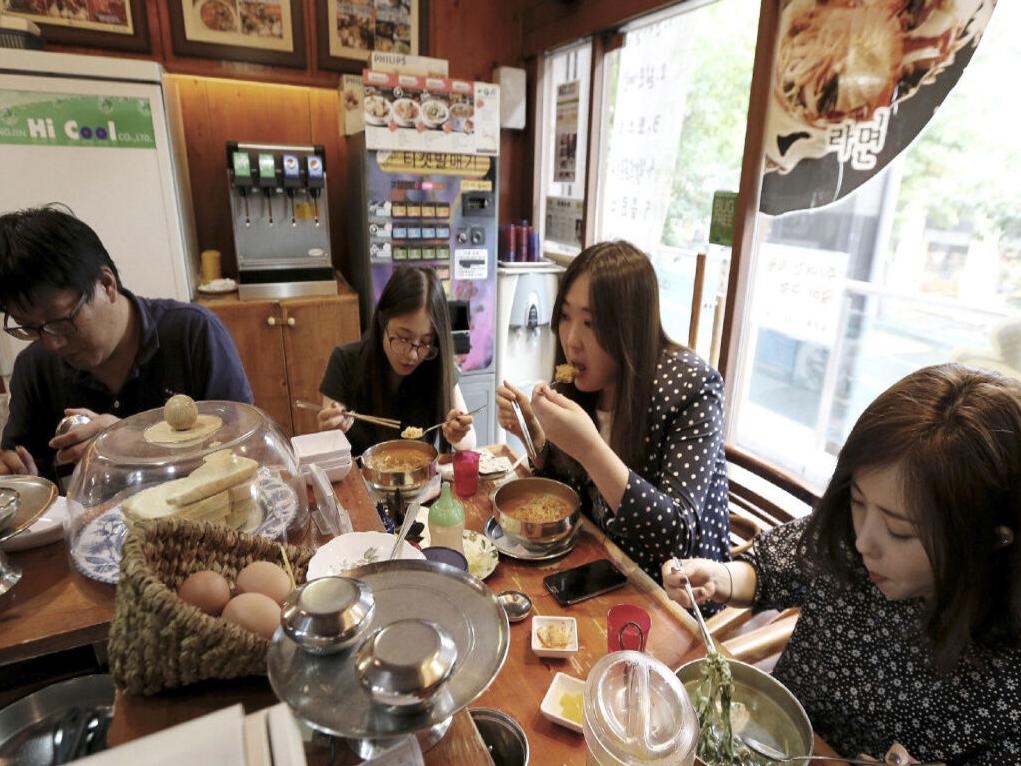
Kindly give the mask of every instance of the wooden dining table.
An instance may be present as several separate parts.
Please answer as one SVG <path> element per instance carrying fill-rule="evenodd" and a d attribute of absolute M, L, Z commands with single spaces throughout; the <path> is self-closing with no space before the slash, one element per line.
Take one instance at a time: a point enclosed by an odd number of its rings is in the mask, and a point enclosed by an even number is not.
<path fill-rule="evenodd" d="M 502 709 L 520 723 L 528 738 L 532 764 L 585 764 L 586 748 L 582 736 L 543 718 L 539 706 L 558 670 L 584 680 L 592 666 L 607 653 L 607 612 L 613 605 L 627 603 L 642 606 L 652 618 L 645 651 L 674 669 L 703 653 L 690 615 L 666 597 L 664 592 L 591 523 L 584 523 L 575 547 L 562 558 L 544 562 L 527 562 L 501 556 L 497 569 L 484 581 L 493 591 L 516 590 L 530 595 L 534 607 L 531 615 L 566 615 L 576 618 L 580 651 L 566 659 L 539 658 L 531 650 L 531 619 L 512 625 L 509 651 L 501 672 L 470 707 Z M 113 613 L 114 588 L 89 581 L 69 567 L 64 543 L 60 542 L 10 556 L 25 572 L 22 583 L 0 603 L 0 673 L 7 663 L 104 640 Z M 226 681 L 210 681 L 146 697 L 117 692 L 108 743 L 113 747 L 238 702 L 250 712 L 277 702 L 265 677 Z M 607 557 L 629 576 L 626 586 L 566 608 L 559 605 L 542 585 L 545 575 Z M 470 717 L 463 711 L 455 716 L 450 732 L 424 756 L 426 764 L 481 764 L 491 761 Z M 356 471 L 333 486 L 338 499 L 349 512 L 355 530 L 377 530 L 383 527 L 367 488 Z M 490 495 L 495 483 L 482 479 L 474 496 L 460 499 L 465 508 L 465 528 L 480 531 L 492 513 Z M 307 748 L 310 764 L 329 762 L 331 742 L 319 736 Z M 311 524 L 306 544 L 317 545 L 326 541 Z M 834 752 L 816 736 L 815 753 L 833 756 Z M 346 752 L 336 763 L 358 763 L 357 758 Z M 494 447 L 494 453 L 511 456 L 506 447 Z"/>

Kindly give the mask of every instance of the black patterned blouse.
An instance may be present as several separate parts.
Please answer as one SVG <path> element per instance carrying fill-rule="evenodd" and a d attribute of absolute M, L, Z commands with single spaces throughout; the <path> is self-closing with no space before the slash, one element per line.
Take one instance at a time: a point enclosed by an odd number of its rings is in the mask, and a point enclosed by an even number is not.
<path fill-rule="evenodd" d="M 816 732 L 842 755 L 850 757 L 862 752 L 881 758 L 894 742 L 899 742 L 919 761 L 944 761 L 947 765 L 1002 766 L 1021 764 L 1021 646 L 996 651 L 972 648 L 953 672 L 939 677 L 933 672 L 920 623 L 925 604 L 919 599 L 888 601 L 869 579 L 863 565 L 852 586 L 844 588 L 828 575 L 807 577 L 801 566 L 799 552 L 807 518 L 778 527 L 760 538 L 749 553 L 741 557 L 758 570 L 755 609 L 801 607 L 801 617 L 773 673 L 804 705 Z"/>
<path fill-rule="evenodd" d="M 694 353 L 685 350 L 665 351 L 660 355 L 644 440 L 649 446 L 644 464 L 637 469 L 630 465 L 629 479 L 619 509 L 613 514 L 590 478 L 559 468 L 564 463 L 552 454 L 539 474 L 570 483 L 582 499 L 582 507 L 615 543 L 659 583 L 662 563 L 673 557 L 701 557 L 729 561 L 728 485 L 723 444 L 723 382 L 720 374 Z"/>

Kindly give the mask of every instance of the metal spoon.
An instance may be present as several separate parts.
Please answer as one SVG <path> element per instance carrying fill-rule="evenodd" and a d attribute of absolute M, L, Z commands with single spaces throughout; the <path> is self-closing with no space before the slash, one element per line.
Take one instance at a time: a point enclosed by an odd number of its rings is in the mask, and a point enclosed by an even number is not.
<path fill-rule="evenodd" d="M 693 610 L 700 630 L 701 636 L 706 646 L 708 655 L 719 655 L 719 651 L 709 631 L 699 608 L 695 601 L 690 582 L 686 576 L 684 576 L 684 585 L 686 593 L 692 604 Z M 680 564 L 676 561 L 676 565 L 679 569 Z"/>
<path fill-rule="evenodd" d="M 783 763 L 788 762 L 831 761 L 852 764 L 869 764 L 877 766 L 878 761 L 818 755 L 790 756 L 766 744 L 747 736 L 733 735 L 754 752 L 770 760 Z M 914 766 L 939 766 L 939 762 L 924 762 Z"/>
<path fill-rule="evenodd" d="M 426 434 L 443 426 L 455 419 L 456 418 L 451 418 L 451 419 L 443 421 L 423 430 L 421 435 L 414 438 L 420 438 Z M 484 409 L 487 406 L 484 404 L 464 414 L 468 416 L 474 415 Z M 412 438 L 410 437 L 405 437 L 402 431 L 402 438 Z"/>
<path fill-rule="evenodd" d="M 440 478 L 437 474 L 425 484 L 412 501 L 406 510 L 405 517 L 398 535 L 393 547 L 389 555 L 388 560 L 393 560 L 398 557 L 403 543 L 415 521 L 419 507 L 424 498 L 427 497 L 430 491 L 435 491 L 440 482 Z"/>

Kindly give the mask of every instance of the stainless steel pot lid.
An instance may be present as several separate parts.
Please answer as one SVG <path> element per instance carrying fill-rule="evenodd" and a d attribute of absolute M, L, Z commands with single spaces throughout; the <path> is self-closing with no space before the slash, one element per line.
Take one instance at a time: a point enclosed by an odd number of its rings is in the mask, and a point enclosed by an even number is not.
<path fill-rule="evenodd" d="M 415 619 L 397 620 L 375 632 L 358 648 L 356 659 L 356 675 L 376 702 L 396 707 L 405 706 L 419 706 L 429 701 L 453 671 L 457 657 L 457 649 L 450 634 L 440 625 L 431 621 Z"/>
<path fill-rule="evenodd" d="M 275 693 L 312 727 L 332 735 L 358 739 L 391 737 L 426 729 L 444 721 L 480 695 L 496 677 L 506 658 L 511 635 L 507 615 L 491 591 L 477 579 L 446 565 L 424 561 L 399 560 L 366 565 L 347 574 L 365 582 L 372 591 L 377 605 L 369 629 L 374 630 L 408 618 L 436 622 L 450 634 L 459 657 L 448 679 L 428 707 L 420 711 L 395 713 L 393 709 L 373 701 L 368 690 L 359 682 L 355 669 L 355 650 L 347 649 L 333 655 L 315 656 L 303 651 L 281 630 L 276 632 L 268 654 L 268 676 Z"/>
<path fill-rule="evenodd" d="M 334 576 L 319 578 L 306 583 L 293 591 L 284 602 L 281 623 L 286 634 L 306 650 L 315 653 L 332 653 L 351 645 L 368 630 L 375 606 L 374 597 L 370 588 L 363 582 L 345 577 Z"/>
<path fill-rule="evenodd" d="M 51 482 L 43 478 L 35 476 L 7 476 L 0 479 L 0 505 L 7 508 L 6 512 L 0 507 L 0 542 L 4 541 L 31 525 L 39 518 L 52 503 L 58 494 L 56 486 Z"/>

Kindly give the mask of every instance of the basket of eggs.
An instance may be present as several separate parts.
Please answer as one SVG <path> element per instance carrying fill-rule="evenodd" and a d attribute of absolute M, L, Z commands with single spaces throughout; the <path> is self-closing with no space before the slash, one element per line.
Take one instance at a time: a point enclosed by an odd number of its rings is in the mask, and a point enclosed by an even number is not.
<path fill-rule="evenodd" d="M 268 643 L 281 619 L 281 604 L 296 584 L 303 582 L 312 550 L 280 543 L 208 523 L 195 523 L 169 518 L 134 525 L 123 545 L 120 576 L 108 645 L 111 671 L 117 686 L 135 694 L 148 694 L 213 678 L 221 679 L 265 674 Z"/>

